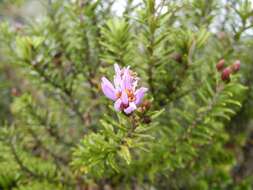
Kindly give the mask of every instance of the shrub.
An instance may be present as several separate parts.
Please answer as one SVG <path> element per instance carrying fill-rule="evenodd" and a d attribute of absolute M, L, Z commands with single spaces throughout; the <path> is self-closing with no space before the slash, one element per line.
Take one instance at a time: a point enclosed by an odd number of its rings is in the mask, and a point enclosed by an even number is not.
<path fill-rule="evenodd" d="M 252 26 L 251 4 L 248 0 L 232 1 L 227 4 L 214 0 L 166 1 L 144 0 L 136 6 L 132 0 L 128 0 L 123 16 L 116 16 L 112 10 L 115 1 L 71 1 L 55 0 L 45 4 L 48 13 L 42 20 L 26 23 L 16 31 L 10 23 L 2 22 L 0 35 L 5 59 L 15 67 L 18 76 L 20 92 L 13 94 L 13 100 L 10 106 L 12 117 L 0 130 L 0 147 L 3 152 L 0 156 L 0 188 L 6 189 L 163 189 L 243 189 L 252 187 L 252 171 L 247 167 L 251 162 L 251 140 L 246 136 L 251 117 L 251 89 L 252 57 L 250 52 L 252 44 L 247 32 Z M 131 81 L 131 88 L 121 87 L 110 100 L 105 97 L 115 90 L 104 77 L 114 81 L 114 64 L 118 64 L 120 68 L 124 68 L 118 76 L 120 85 L 127 85 L 127 80 Z M 142 100 L 136 104 L 137 92 L 134 85 L 137 79 L 142 86 L 149 88 Z M 124 110 L 131 106 L 128 101 L 136 106 L 129 112 Z M 117 106 L 113 108 L 113 101 L 123 101 Z"/>

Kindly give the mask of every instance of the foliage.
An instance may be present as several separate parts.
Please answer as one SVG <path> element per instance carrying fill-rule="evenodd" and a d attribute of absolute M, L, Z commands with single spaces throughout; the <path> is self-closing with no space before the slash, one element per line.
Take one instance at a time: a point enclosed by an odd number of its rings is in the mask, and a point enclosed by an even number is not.
<path fill-rule="evenodd" d="M 83 0 L 71 1 L 55 0 L 43 4 L 47 12 L 46 16 L 37 21 L 27 22 L 18 26 L 9 21 L 0 21 L 0 40 L 1 66 L 9 65 L 16 75 L 5 86 L 6 78 L 0 88 L 12 92 L 12 97 L 0 102 L 8 112 L 7 116 L 1 108 L 2 125 L 0 129 L 0 189 L 13 189 L 17 190 L 30 189 L 156 189 L 251 189 L 253 172 L 252 165 L 252 136 L 246 135 L 253 133 L 250 124 L 252 116 L 252 57 L 250 52 L 253 43 L 248 32 L 252 27 L 252 17 L 251 4 L 249 0 L 230 1 L 226 4 L 215 0 L 166 1 L 144 0 L 136 6 L 132 0 L 125 1 L 128 3 L 122 16 L 116 16 L 111 7 L 116 1 L 98 0 L 87 1 Z M 102 76 L 108 76 L 112 80 L 114 62 L 124 66 L 131 66 L 138 74 L 141 81 L 149 90 L 142 105 L 130 116 L 120 112 L 116 112 L 110 102 L 103 96 L 100 86 Z M 223 80 L 216 66 L 220 59 L 225 59 L 226 66 L 232 66 L 236 59 L 241 59 L 241 70 L 230 75 L 230 80 Z M 12 90 L 9 83 L 15 84 L 19 87 Z"/>

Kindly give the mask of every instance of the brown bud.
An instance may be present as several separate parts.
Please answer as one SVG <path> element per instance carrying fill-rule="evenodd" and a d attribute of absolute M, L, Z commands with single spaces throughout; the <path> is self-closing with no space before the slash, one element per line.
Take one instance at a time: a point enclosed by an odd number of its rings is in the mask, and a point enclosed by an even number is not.
<path fill-rule="evenodd" d="M 143 101 L 143 102 L 140 107 L 141 107 L 141 111 L 144 112 L 150 109 L 151 105 L 151 102 L 147 100 Z"/>
<path fill-rule="evenodd" d="M 240 64 L 241 66 L 240 60 L 236 60 L 233 64 L 232 67 L 232 71 L 235 73 L 239 71 L 240 69 Z"/>
<path fill-rule="evenodd" d="M 11 95 L 17 97 L 21 95 L 20 89 L 19 91 L 17 88 L 13 87 L 11 90 Z"/>
<path fill-rule="evenodd" d="M 151 118 L 148 116 L 143 116 L 143 123 L 148 124 L 151 122 Z"/>
<path fill-rule="evenodd" d="M 217 33 L 217 35 L 218 39 L 222 40 L 226 38 L 226 33 L 224 32 L 221 32 Z"/>
<path fill-rule="evenodd" d="M 179 63 L 181 63 L 183 61 L 182 54 L 175 52 L 171 54 L 170 57 L 170 58 Z"/>
<path fill-rule="evenodd" d="M 225 60 L 223 59 L 221 59 L 216 65 L 217 72 L 218 70 L 219 72 L 223 70 L 221 69 L 223 69 L 225 64 Z"/>
<path fill-rule="evenodd" d="M 17 32 L 22 30 L 24 26 L 23 25 L 21 22 L 16 22 L 14 25 L 15 31 Z"/>
<path fill-rule="evenodd" d="M 83 121 L 86 126 L 90 126 L 92 122 L 92 119 L 90 113 L 88 112 L 89 113 L 84 113 L 83 116 Z"/>
<path fill-rule="evenodd" d="M 230 79 L 230 74 L 232 73 L 232 69 L 229 67 L 227 67 L 222 71 L 221 78 L 223 81 L 229 81 Z"/>
<path fill-rule="evenodd" d="M 59 52 L 55 54 L 53 58 L 53 63 L 57 66 L 61 66 L 62 64 L 62 54 L 63 53 Z"/>

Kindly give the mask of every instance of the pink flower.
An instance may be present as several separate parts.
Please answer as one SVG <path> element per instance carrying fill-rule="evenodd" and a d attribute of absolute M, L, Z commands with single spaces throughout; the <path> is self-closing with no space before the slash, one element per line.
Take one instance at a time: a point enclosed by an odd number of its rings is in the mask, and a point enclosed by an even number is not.
<path fill-rule="evenodd" d="M 222 71 L 224 67 L 225 63 L 225 61 L 226 60 L 222 59 L 216 64 L 216 68 L 218 71 Z"/>
<path fill-rule="evenodd" d="M 232 66 L 232 71 L 236 73 L 237 72 L 240 70 L 240 64 L 241 66 L 240 60 L 236 60 Z"/>
<path fill-rule="evenodd" d="M 142 101 L 144 96 L 148 89 L 144 87 L 137 89 L 137 87 L 139 79 L 136 75 L 129 67 L 121 69 L 116 63 L 114 66 L 115 72 L 113 85 L 106 77 L 102 77 L 102 82 L 101 84 L 102 90 L 105 96 L 110 99 L 114 101 L 114 107 L 116 111 L 123 111 L 127 114 L 129 114 L 136 110 L 139 105 L 140 105 Z"/>
<path fill-rule="evenodd" d="M 230 79 L 230 74 L 232 73 L 232 69 L 229 67 L 226 68 L 222 71 L 221 78 L 223 81 L 229 81 Z"/>

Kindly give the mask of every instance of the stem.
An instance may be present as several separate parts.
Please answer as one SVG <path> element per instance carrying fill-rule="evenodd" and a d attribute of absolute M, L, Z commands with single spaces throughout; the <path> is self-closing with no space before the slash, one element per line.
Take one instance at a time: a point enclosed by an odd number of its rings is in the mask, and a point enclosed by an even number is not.
<path fill-rule="evenodd" d="M 79 107 L 77 103 L 73 101 L 74 98 L 71 91 L 67 88 L 61 85 L 60 85 L 53 80 L 48 76 L 46 74 L 43 69 L 39 69 L 39 68 L 35 66 L 34 68 L 40 76 L 40 77 L 44 79 L 44 81 L 51 85 L 53 87 L 60 90 L 62 92 L 61 97 L 64 101 L 76 114 L 79 118 L 82 123 L 84 121 L 83 116 L 81 112 L 79 111 Z"/>
<path fill-rule="evenodd" d="M 148 66 L 148 72 L 147 70 L 148 76 L 148 81 L 150 88 L 150 90 L 153 96 L 155 96 L 155 90 L 153 74 L 153 70 L 155 65 L 154 48 L 155 38 L 155 34 L 157 27 L 157 25 L 152 22 L 157 22 L 157 19 L 155 15 L 155 2 L 152 9 L 154 12 L 149 13 L 148 23 L 149 27 L 150 38 L 148 39 L 149 43 L 147 44 L 147 48 Z"/>
<path fill-rule="evenodd" d="M 30 128 L 28 128 L 28 131 L 32 136 L 38 146 L 46 152 L 54 159 L 55 159 L 56 163 L 58 166 L 61 165 L 66 165 L 69 161 L 64 158 L 57 155 L 53 152 L 43 145 L 42 141 L 38 138 L 37 134 Z"/>
<path fill-rule="evenodd" d="M 37 110 L 30 105 L 28 106 L 29 112 L 33 117 L 37 119 L 40 125 L 45 126 L 46 126 L 46 130 L 49 134 L 49 135 L 55 139 L 58 143 L 68 147 L 73 147 L 74 145 L 74 143 L 70 142 L 66 142 L 64 138 L 63 137 L 59 135 L 58 131 L 56 130 L 57 126 L 51 123 L 46 122 L 42 116 L 38 114 L 33 110 Z"/>
<path fill-rule="evenodd" d="M 13 155 L 15 160 L 19 166 L 21 170 L 22 170 L 26 173 L 30 175 L 30 176 L 38 179 L 42 181 L 46 179 L 47 181 L 55 184 L 60 184 L 58 183 L 63 184 L 68 186 L 72 186 L 75 184 L 72 184 L 61 179 L 62 180 L 55 180 L 50 177 L 41 175 L 41 174 L 36 173 L 26 166 L 21 159 L 18 154 L 14 145 L 14 141 L 15 139 L 13 136 L 9 143 L 10 145 L 11 151 Z"/>
<path fill-rule="evenodd" d="M 202 113 L 197 116 L 191 124 L 192 125 L 189 125 L 183 135 L 179 137 L 176 141 L 178 142 L 174 144 L 176 144 L 185 142 L 190 138 L 192 130 L 193 129 L 200 124 L 209 113 L 212 109 L 215 104 L 217 103 L 217 99 L 218 99 L 220 93 L 222 92 L 223 88 L 215 88 L 217 89 L 216 93 L 212 99 L 208 104 L 208 109 Z M 172 151 L 173 153 L 176 149 L 176 145 L 174 147 L 173 145 Z M 216 85 L 219 86 L 219 84 Z"/>
<path fill-rule="evenodd" d="M 127 136 L 128 137 L 132 137 L 132 134 L 138 126 L 138 123 L 137 118 L 134 112 L 133 114 L 129 116 L 129 117 L 131 124 L 131 129 L 128 131 Z"/>

